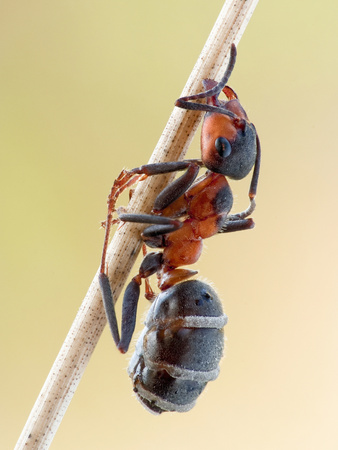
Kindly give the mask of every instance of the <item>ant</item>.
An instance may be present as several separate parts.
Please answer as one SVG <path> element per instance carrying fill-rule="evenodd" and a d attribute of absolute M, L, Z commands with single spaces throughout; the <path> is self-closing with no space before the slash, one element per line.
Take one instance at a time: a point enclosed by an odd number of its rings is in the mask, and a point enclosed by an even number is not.
<path fill-rule="evenodd" d="M 198 272 L 179 267 L 195 263 L 201 255 L 204 239 L 219 233 L 238 231 L 253 228 L 254 222 L 248 216 L 254 211 L 260 164 L 260 142 L 254 126 L 249 120 L 234 91 L 226 84 L 234 68 L 236 57 L 236 48 L 233 43 L 227 68 L 219 83 L 209 79 L 203 80 L 204 92 L 179 99 L 174 104 L 182 109 L 206 111 L 201 130 L 201 159 L 189 159 L 184 161 L 148 164 L 128 171 L 123 170 L 115 181 L 108 198 L 108 215 L 104 224 L 106 229 L 99 278 L 106 314 L 115 343 L 122 353 L 127 352 L 134 330 L 141 283 L 145 279 L 145 297 L 153 302 L 146 320 L 146 327 L 140 337 L 128 369 L 139 399 L 147 409 L 155 413 L 166 411 L 186 411 L 190 409 L 208 381 L 216 378 L 223 347 L 223 328 L 226 322 L 218 296 L 210 286 L 197 280 L 185 281 Z M 144 258 L 137 275 L 132 278 L 125 291 L 122 309 L 122 326 L 120 338 L 110 283 L 106 272 L 106 255 L 111 225 L 120 221 L 150 224 L 142 232 Z M 184 170 L 186 172 L 170 184 L 156 197 L 151 214 L 134 214 L 118 213 L 118 219 L 113 219 L 116 202 L 122 191 L 149 176 Z M 245 178 L 254 166 L 249 192 L 250 206 L 239 214 L 229 214 L 233 204 L 233 196 L 226 177 L 238 180 Z M 161 293 L 156 297 L 150 286 L 148 278 L 156 272 Z M 162 249 L 162 251 L 147 253 L 145 244 L 149 247 Z M 229 100 L 225 101 L 217 99 L 222 90 Z M 201 167 L 208 169 L 205 174 L 196 179 Z M 206 99 L 206 103 L 195 103 L 200 99 Z"/>

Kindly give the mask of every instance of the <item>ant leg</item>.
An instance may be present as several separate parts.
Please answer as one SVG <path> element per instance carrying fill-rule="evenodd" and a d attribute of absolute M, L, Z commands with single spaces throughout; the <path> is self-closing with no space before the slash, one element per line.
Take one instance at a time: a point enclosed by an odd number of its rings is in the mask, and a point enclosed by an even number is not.
<path fill-rule="evenodd" d="M 170 233 L 177 230 L 182 227 L 183 223 L 178 220 L 172 219 L 168 217 L 149 214 L 120 214 L 119 217 L 120 220 L 126 222 L 131 222 L 145 224 L 153 224 L 155 225 L 145 228 L 142 233 L 142 237 L 154 237 Z"/>
<path fill-rule="evenodd" d="M 108 245 L 111 227 L 115 223 L 117 223 L 117 219 L 113 219 L 113 214 L 115 211 L 115 206 L 118 198 L 123 191 L 137 182 L 145 178 L 141 174 L 135 175 L 134 173 L 123 170 L 114 182 L 107 200 L 108 208 L 106 221 L 102 223 L 105 229 L 105 233 L 100 269 L 100 273 L 105 273 L 106 269 L 106 256 Z"/>
<path fill-rule="evenodd" d="M 225 233 L 229 232 L 240 231 L 254 228 L 255 224 L 252 218 L 247 218 L 249 219 L 245 219 L 227 220 L 226 222 L 223 226 L 218 232 L 219 233 Z"/>
<path fill-rule="evenodd" d="M 199 170 L 199 164 L 190 163 L 189 167 L 185 173 L 162 190 L 155 200 L 153 210 L 155 213 L 163 210 L 170 205 L 188 190 L 196 178 L 198 174 Z"/>
<path fill-rule="evenodd" d="M 115 310 L 113 298 L 112 291 L 108 276 L 104 273 L 100 272 L 99 275 L 99 279 L 100 289 L 102 294 L 102 298 L 108 323 L 115 343 L 118 348 L 118 346 L 120 341 L 120 337 L 118 327 Z"/>
<path fill-rule="evenodd" d="M 151 302 L 153 302 L 157 296 L 153 290 L 150 284 L 150 282 L 148 278 L 146 278 L 145 281 L 145 298 Z"/>
<path fill-rule="evenodd" d="M 122 309 L 122 315 L 121 338 L 120 337 L 111 287 L 108 277 L 105 273 L 99 273 L 99 281 L 106 315 L 113 338 L 118 350 L 122 353 L 126 353 L 129 347 L 132 335 L 135 328 L 137 307 L 140 290 L 140 280 L 134 277 L 125 290 Z"/>
<path fill-rule="evenodd" d="M 162 265 L 162 253 L 158 252 L 153 252 L 148 254 L 147 254 L 140 265 L 139 274 L 134 277 L 128 285 L 125 291 L 123 299 L 122 314 L 121 339 L 118 348 L 122 353 L 128 352 L 129 345 L 135 328 L 137 308 L 140 292 L 141 280 L 147 278 L 157 272 Z"/>
<path fill-rule="evenodd" d="M 141 280 L 147 278 L 157 272 L 162 265 L 162 253 L 156 252 L 151 253 L 147 254 L 140 265 L 139 274 L 134 277 L 128 285 L 125 291 L 123 300 L 122 313 L 121 339 L 118 345 L 118 349 L 123 353 L 127 352 L 135 328 L 137 308 L 140 292 Z"/>
<path fill-rule="evenodd" d="M 135 276 L 128 285 L 124 293 L 122 308 L 121 336 L 121 339 L 118 345 L 118 349 L 123 353 L 127 353 L 131 339 L 135 328 L 136 320 L 137 306 L 139 298 L 141 281 L 140 276 Z"/>
<path fill-rule="evenodd" d="M 255 210 L 256 204 L 255 200 L 253 197 L 250 201 L 250 203 L 249 207 L 245 210 L 239 213 L 228 215 L 227 219 L 230 221 L 235 221 L 239 220 L 244 219 L 250 215 L 251 215 L 254 210 Z"/>
<path fill-rule="evenodd" d="M 170 173 L 187 169 L 186 172 L 180 177 L 170 184 L 164 189 L 160 193 L 155 200 L 153 211 L 157 212 L 161 211 L 171 204 L 185 192 L 188 190 L 196 178 L 199 171 L 199 167 L 204 165 L 201 160 L 196 159 L 194 160 L 189 160 L 174 162 L 158 163 L 145 165 L 135 169 L 131 172 L 139 174 L 141 173 L 147 176 Z"/>
<path fill-rule="evenodd" d="M 120 223 L 120 219 L 118 218 L 116 219 L 112 219 L 111 224 L 112 225 Z M 105 221 L 101 221 L 101 225 L 103 229 L 104 228 L 105 230 L 107 222 L 105 219 Z"/>
<path fill-rule="evenodd" d="M 148 253 L 142 262 L 139 270 L 139 274 L 134 277 L 128 285 L 124 293 L 122 309 L 121 334 L 121 339 L 120 337 L 111 287 L 107 274 L 103 273 L 99 273 L 99 281 L 104 305 L 107 318 L 114 341 L 117 347 L 121 353 L 127 353 L 131 339 L 135 328 L 137 308 L 140 292 L 140 287 L 142 278 L 146 278 L 155 273 L 159 270 L 162 264 L 162 253 Z"/>
<path fill-rule="evenodd" d="M 150 301 L 152 302 L 156 298 L 156 294 L 155 293 L 151 287 L 150 283 L 149 278 L 145 278 L 145 298 Z M 145 244 L 143 244 L 142 247 L 143 257 L 145 258 L 147 255 L 147 248 Z"/>

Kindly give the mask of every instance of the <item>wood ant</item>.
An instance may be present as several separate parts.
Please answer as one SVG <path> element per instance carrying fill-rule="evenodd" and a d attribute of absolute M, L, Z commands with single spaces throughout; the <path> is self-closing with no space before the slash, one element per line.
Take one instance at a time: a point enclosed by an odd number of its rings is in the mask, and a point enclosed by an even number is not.
<path fill-rule="evenodd" d="M 254 126 L 249 120 L 234 91 L 226 85 L 234 67 L 236 58 L 236 46 L 232 44 L 228 67 L 219 83 L 209 79 L 202 81 L 205 91 L 196 95 L 179 98 L 174 105 L 184 109 L 205 111 L 201 134 L 201 159 L 189 159 L 184 161 L 148 164 L 128 171 L 124 170 L 115 181 L 108 199 L 108 212 L 105 224 L 106 230 L 99 277 L 105 310 L 113 337 L 118 349 L 123 353 L 127 352 L 134 330 L 141 283 L 145 279 L 145 297 L 153 302 L 146 320 L 146 327 L 139 339 L 128 370 L 138 397 L 146 408 L 157 414 L 166 411 L 186 411 L 190 409 L 208 381 L 215 379 L 218 374 L 218 366 L 223 350 L 223 328 L 227 321 L 218 296 L 210 286 L 197 280 L 185 281 L 198 272 L 180 267 L 196 263 L 202 253 L 203 240 L 216 234 L 249 229 L 254 227 L 253 219 L 247 217 L 254 211 L 260 164 L 260 143 Z M 110 283 L 106 271 L 106 255 L 111 225 L 120 221 L 150 224 L 142 232 L 144 257 L 137 275 L 132 278 L 124 293 L 122 312 L 121 339 L 119 332 Z M 170 184 L 156 197 L 151 214 L 130 214 L 120 213 L 118 219 L 113 219 L 117 199 L 125 189 L 149 176 L 184 170 L 186 172 Z M 233 203 L 233 196 L 226 177 L 237 180 L 245 178 L 254 167 L 249 192 L 250 205 L 246 210 L 236 214 L 230 214 Z M 160 293 L 157 297 L 150 287 L 148 277 L 157 274 Z M 152 252 L 147 254 L 145 244 L 152 248 L 161 248 L 162 252 Z M 229 100 L 225 101 L 217 99 L 222 90 Z M 196 179 L 201 166 L 207 169 L 205 174 Z M 206 99 L 206 103 L 195 103 L 200 99 Z"/>

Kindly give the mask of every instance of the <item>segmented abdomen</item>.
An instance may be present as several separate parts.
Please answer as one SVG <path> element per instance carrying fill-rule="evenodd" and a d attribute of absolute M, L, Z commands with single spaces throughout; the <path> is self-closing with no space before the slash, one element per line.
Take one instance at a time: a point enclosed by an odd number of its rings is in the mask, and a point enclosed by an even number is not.
<path fill-rule="evenodd" d="M 208 382 L 217 378 L 219 371 L 219 362 L 223 354 L 224 342 L 223 328 L 228 318 L 223 313 L 222 305 L 215 291 L 207 284 L 197 280 L 191 280 L 180 283 L 163 292 L 156 298 L 149 311 L 146 321 L 144 330 L 138 340 L 135 351 L 129 365 L 128 372 L 133 381 L 135 391 L 139 400 L 147 409 L 156 414 L 168 411 L 184 412 L 190 410 Z"/>

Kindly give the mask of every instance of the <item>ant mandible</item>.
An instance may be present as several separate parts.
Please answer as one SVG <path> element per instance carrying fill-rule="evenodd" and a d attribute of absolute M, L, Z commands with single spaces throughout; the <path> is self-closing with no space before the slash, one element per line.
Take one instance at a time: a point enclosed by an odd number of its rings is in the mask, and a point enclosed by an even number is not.
<path fill-rule="evenodd" d="M 191 329 L 195 332 L 210 330 L 218 335 L 216 348 L 222 350 L 219 337 L 226 320 L 219 306 L 206 317 L 199 306 L 205 304 L 205 298 L 213 299 L 212 305 L 220 303 L 216 293 L 210 294 L 211 287 L 198 281 L 185 281 L 198 272 L 179 267 L 195 263 L 201 254 L 204 239 L 220 233 L 251 229 L 254 225 L 253 219 L 247 217 L 254 211 L 260 163 L 260 144 L 254 125 L 250 122 L 234 91 L 226 85 L 234 67 L 236 58 L 236 47 L 232 44 L 228 67 L 219 83 L 209 79 L 202 81 L 206 92 L 178 99 L 175 105 L 184 109 L 206 111 L 201 132 L 201 159 L 143 165 L 130 171 L 123 171 L 115 181 L 108 199 L 108 212 L 105 224 L 106 231 L 100 269 L 99 279 L 107 317 L 114 340 L 121 353 L 127 352 L 134 331 L 141 281 L 145 278 L 146 288 L 145 297 L 154 302 L 147 318 L 145 327 L 128 370 L 139 398 L 145 406 L 153 412 L 158 413 L 169 410 L 189 410 L 208 381 L 215 378 L 222 351 L 211 357 L 211 364 L 206 363 L 207 357 L 199 359 L 204 369 L 198 370 L 188 365 L 195 356 L 188 356 L 193 345 L 193 334 L 189 334 L 181 352 L 164 342 L 166 334 L 180 333 L 184 329 Z M 138 273 L 127 286 L 123 300 L 121 338 L 119 332 L 109 279 L 106 273 L 106 255 L 111 225 L 120 221 L 152 224 L 144 229 L 141 236 L 145 244 L 153 248 L 162 248 L 161 252 L 146 253 L 144 244 L 144 257 Z M 113 219 L 116 202 L 122 191 L 149 176 L 183 170 L 187 171 L 163 190 L 156 198 L 151 214 L 119 214 L 119 219 Z M 237 180 L 245 178 L 254 166 L 249 192 L 250 204 L 246 210 L 236 214 L 229 214 L 233 203 L 232 193 L 226 177 Z M 156 297 L 150 287 L 148 277 L 156 273 L 161 294 Z M 185 402 L 182 409 L 177 405 L 177 398 L 171 399 L 169 386 L 176 386 L 176 391 Z M 144 341 L 148 341 L 148 334 L 154 327 L 157 334 L 151 351 Z M 196 300 L 188 316 L 183 312 L 190 297 Z M 209 169 L 204 175 L 195 180 L 201 167 Z M 167 316 L 162 312 L 158 315 L 162 302 L 166 305 Z M 159 384 L 159 377 L 162 381 L 160 395 L 153 392 Z M 222 90 L 229 100 L 225 101 L 217 99 Z M 195 103 L 192 101 L 206 98 L 206 103 Z M 187 363 L 182 374 L 182 360 Z M 172 310 L 177 316 L 171 318 Z M 214 316 L 218 317 L 216 326 Z M 200 349 L 199 356 L 204 353 Z M 190 399 L 188 392 L 192 392 Z"/>

